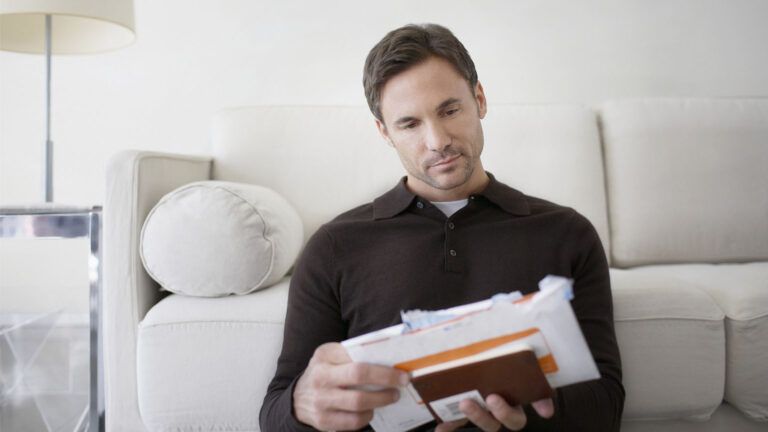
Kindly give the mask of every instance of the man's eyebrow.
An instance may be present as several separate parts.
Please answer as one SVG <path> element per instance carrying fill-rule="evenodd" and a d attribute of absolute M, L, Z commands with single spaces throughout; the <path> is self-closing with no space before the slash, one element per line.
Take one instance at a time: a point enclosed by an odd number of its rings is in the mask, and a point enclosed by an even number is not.
<path fill-rule="evenodd" d="M 402 125 L 410 122 L 414 120 L 415 120 L 415 118 L 411 116 L 404 116 L 406 117 L 402 117 L 396 121 L 395 120 L 395 125 Z"/>
<path fill-rule="evenodd" d="M 442 110 L 451 105 L 462 102 L 461 101 L 461 100 L 457 98 L 449 98 L 443 102 L 436 108 L 436 112 L 438 112 Z"/>
<path fill-rule="evenodd" d="M 439 112 L 449 106 L 461 102 L 461 100 L 457 98 L 449 98 L 441 103 L 434 111 Z M 410 116 L 406 116 L 400 118 L 393 123 L 397 126 L 408 123 L 414 120 L 416 120 L 415 117 Z"/>

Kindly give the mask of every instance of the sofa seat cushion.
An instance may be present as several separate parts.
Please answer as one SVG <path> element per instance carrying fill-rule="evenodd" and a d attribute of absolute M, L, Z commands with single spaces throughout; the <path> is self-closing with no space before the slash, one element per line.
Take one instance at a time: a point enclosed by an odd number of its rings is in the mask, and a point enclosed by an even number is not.
<path fill-rule="evenodd" d="M 258 415 L 269 381 L 274 374 L 283 336 L 283 327 L 289 283 L 287 277 L 270 288 L 245 295 L 211 298 L 190 297 L 176 294 L 169 295 L 153 307 L 140 324 L 137 345 L 137 378 L 139 407 L 143 421 L 149 431 L 198 431 L 203 430 L 258 431 Z"/>
<path fill-rule="evenodd" d="M 708 295 L 693 284 L 666 274 L 648 274 L 632 270 L 611 269 L 616 334 L 622 358 L 623 381 L 626 392 L 624 420 L 677 419 L 706 420 L 722 402 L 725 382 L 725 341 L 723 312 Z"/>
<path fill-rule="evenodd" d="M 655 277 L 670 276 L 693 283 L 713 298 L 726 315 L 725 326 L 727 351 L 725 399 L 737 408 L 755 420 L 768 421 L 768 262 L 710 265 L 706 264 L 640 267 L 632 270 L 637 273 Z"/>
<path fill-rule="evenodd" d="M 637 421 L 627 420 L 623 421 L 621 425 L 621 432 L 766 432 L 766 428 L 764 423 L 752 420 L 728 403 L 724 401 L 713 414 L 709 420 L 705 422 L 681 420 L 667 420 L 655 421 L 641 420 Z"/>

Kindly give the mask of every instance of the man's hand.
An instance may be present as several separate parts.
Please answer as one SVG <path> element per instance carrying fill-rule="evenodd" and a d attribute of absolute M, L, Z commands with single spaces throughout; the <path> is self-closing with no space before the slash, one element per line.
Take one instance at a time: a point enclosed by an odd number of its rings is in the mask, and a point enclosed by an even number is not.
<path fill-rule="evenodd" d="M 365 363 L 352 362 L 345 350 L 339 343 L 328 343 L 318 347 L 311 358 L 307 368 L 296 384 L 293 396 L 293 405 L 296 418 L 301 422 L 322 430 L 352 430 L 361 428 L 367 425 L 373 417 L 373 409 L 396 402 L 400 394 L 398 388 L 406 385 L 409 381 L 408 374 L 393 368 Z M 373 386 L 376 390 L 361 390 L 358 386 Z"/>
<path fill-rule="evenodd" d="M 525 413 L 520 405 L 512 407 L 499 395 L 491 394 L 486 399 L 486 404 L 490 411 L 484 409 L 472 399 L 466 399 L 461 401 L 459 408 L 467 417 L 466 419 L 442 423 L 436 428 L 434 432 L 450 432 L 464 425 L 470 421 L 485 432 L 497 432 L 503 426 L 513 431 L 521 430 L 527 422 Z M 531 404 L 540 416 L 548 418 L 554 414 L 554 407 L 552 399 L 542 399 Z"/>

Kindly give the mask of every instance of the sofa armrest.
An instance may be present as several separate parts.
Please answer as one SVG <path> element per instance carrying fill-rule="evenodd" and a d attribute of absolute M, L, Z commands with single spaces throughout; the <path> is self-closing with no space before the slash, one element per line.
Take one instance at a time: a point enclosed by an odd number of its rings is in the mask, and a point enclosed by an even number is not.
<path fill-rule="evenodd" d="M 104 273 L 102 315 L 104 350 L 105 398 L 108 431 L 145 431 L 139 415 L 136 380 L 136 340 L 138 324 L 147 312 L 161 297 L 159 287 L 148 275 L 142 265 L 139 254 L 139 239 L 142 225 L 150 210 L 165 194 L 187 183 L 210 179 L 213 158 L 142 151 L 123 151 L 112 157 L 107 166 L 106 198 L 104 208 Z"/>

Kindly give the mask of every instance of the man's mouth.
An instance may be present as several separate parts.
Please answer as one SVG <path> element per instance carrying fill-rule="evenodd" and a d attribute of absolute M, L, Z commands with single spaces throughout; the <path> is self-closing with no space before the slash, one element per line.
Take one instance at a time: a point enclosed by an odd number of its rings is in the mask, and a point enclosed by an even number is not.
<path fill-rule="evenodd" d="M 457 155 L 451 156 L 447 158 L 443 159 L 440 160 L 430 165 L 430 167 L 436 167 L 449 164 L 457 159 L 462 155 L 458 154 Z"/>

